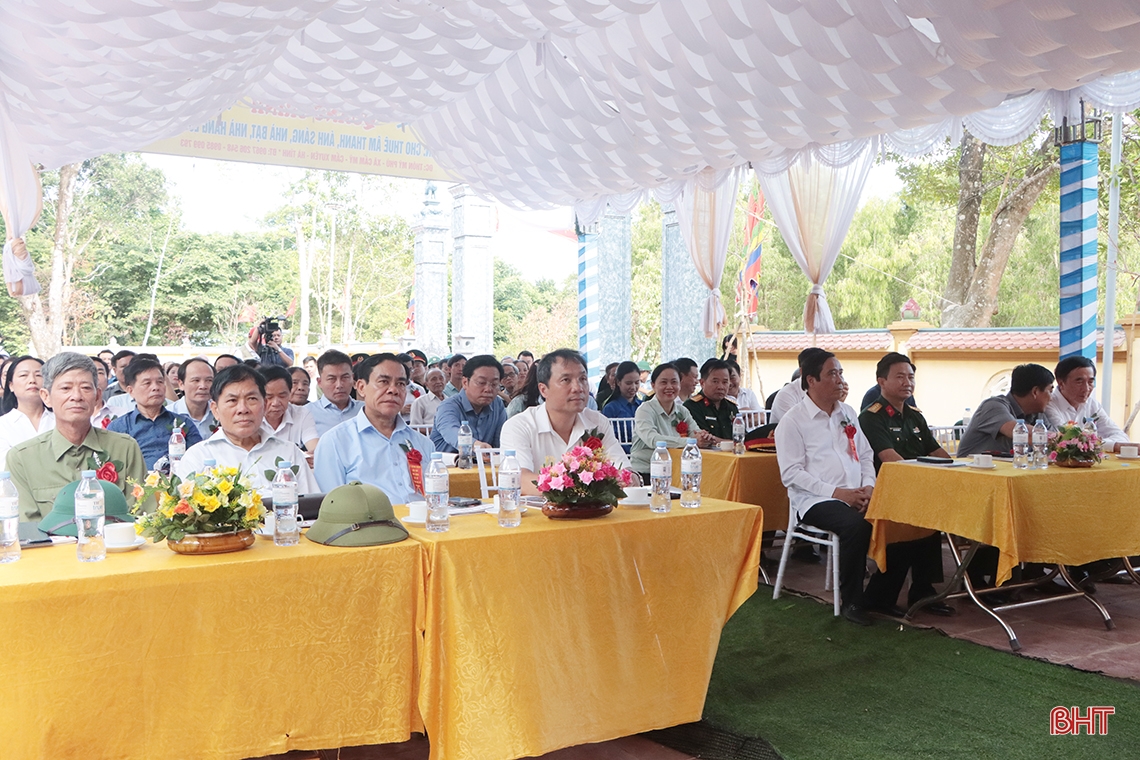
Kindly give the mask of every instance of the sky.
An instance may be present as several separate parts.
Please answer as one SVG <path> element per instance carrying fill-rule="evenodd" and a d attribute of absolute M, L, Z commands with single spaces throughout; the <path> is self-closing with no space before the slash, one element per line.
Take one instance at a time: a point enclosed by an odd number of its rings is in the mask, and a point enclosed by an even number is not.
<path fill-rule="evenodd" d="M 156 154 L 143 154 L 144 161 L 165 173 L 171 191 L 180 201 L 185 229 L 199 233 L 256 232 L 261 219 L 284 203 L 284 189 L 303 176 L 305 169 Z M 529 280 L 550 279 L 560 282 L 577 272 L 577 243 L 551 231 L 573 229 L 573 210 L 569 207 L 540 211 L 521 211 L 496 203 L 498 229 L 492 240 L 492 253 L 515 267 Z M 902 188 L 893 164 L 879 164 L 872 170 L 859 205 L 875 197 L 888 197 Z M 423 180 L 402 180 L 398 184 L 407 190 L 392 198 L 396 206 L 391 210 L 412 222 L 422 208 Z M 451 198 L 443 182 L 436 196 L 445 212 L 449 211 Z"/>

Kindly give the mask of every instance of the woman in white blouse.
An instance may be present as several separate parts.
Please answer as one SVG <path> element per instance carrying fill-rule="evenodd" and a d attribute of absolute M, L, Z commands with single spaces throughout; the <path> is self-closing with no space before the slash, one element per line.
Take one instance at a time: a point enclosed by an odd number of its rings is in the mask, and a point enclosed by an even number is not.
<path fill-rule="evenodd" d="M 708 437 L 698 427 L 688 409 L 676 401 L 680 391 L 680 375 L 675 366 L 669 363 L 657 365 L 650 376 L 654 394 L 650 399 L 639 406 L 636 412 L 630 457 L 633 470 L 641 475 L 644 482 L 649 482 L 650 458 L 658 441 L 664 441 L 669 448 L 682 448 L 689 437 L 697 438 Z"/>
<path fill-rule="evenodd" d="M 0 470 L 7 470 L 6 459 L 8 451 L 16 445 L 54 427 L 54 414 L 46 408 L 40 396 L 40 389 L 42 382 L 42 360 L 29 356 L 22 356 L 15 359 L 9 364 L 6 374 L 6 387 L 1 408 L 5 412 L 0 418 Z"/>

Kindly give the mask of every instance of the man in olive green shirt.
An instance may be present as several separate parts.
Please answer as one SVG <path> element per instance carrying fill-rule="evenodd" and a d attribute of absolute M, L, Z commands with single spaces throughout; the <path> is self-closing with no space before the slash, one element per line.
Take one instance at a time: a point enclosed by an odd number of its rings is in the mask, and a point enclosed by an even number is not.
<path fill-rule="evenodd" d="M 90 358 L 74 352 L 64 352 L 48 360 L 43 367 L 43 386 L 39 393 L 45 404 L 55 411 L 57 427 L 19 444 L 10 450 L 7 461 L 12 480 L 18 489 L 21 519 L 34 522 L 48 513 L 58 492 L 66 485 L 79 479 L 82 469 L 96 469 L 100 479 L 115 483 L 125 494 L 129 504 L 133 503 L 127 479 L 142 480 L 146 474 L 143 454 L 132 437 L 92 426 L 90 421 L 99 397 L 95 364 Z"/>

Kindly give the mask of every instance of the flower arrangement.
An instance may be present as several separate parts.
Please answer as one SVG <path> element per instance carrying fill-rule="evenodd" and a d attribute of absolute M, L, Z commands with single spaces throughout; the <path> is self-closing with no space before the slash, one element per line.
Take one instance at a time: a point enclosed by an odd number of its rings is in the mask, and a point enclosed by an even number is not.
<path fill-rule="evenodd" d="M 1090 466 L 1103 460 L 1102 443 L 1099 437 L 1094 431 L 1086 429 L 1074 422 L 1059 426 L 1058 431 L 1049 433 L 1048 450 L 1049 461 L 1062 466 Z"/>
<path fill-rule="evenodd" d="M 140 516 L 136 523 L 137 532 L 157 542 L 167 539 L 178 542 L 188 535 L 212 533 L 231 533 L 256 528 L 263 524 L 266 512 L 260 496 L 237 467 L 215 467 L 184 479 L 151 471 L 141 484 L 131 481 L 136 502 L 133 511 Z M 157 504 L 154 512 L 144 512 L 143 504 Z"/>
<path fill-rule="evenodd" d="M 536 483 L 538 489 L 550 504 L 569 506 L 606 504 L 612 507 L 617 505 L 618 500 L 627 497 L 623 487 L 631 485 L 632 475 L 630 471 L 616 467 L 608 458 L 603 443 L 603 436 L 595 429 L 584 434 L 580 443 L 569 450 L 557 461 L 542 468 Z"/>

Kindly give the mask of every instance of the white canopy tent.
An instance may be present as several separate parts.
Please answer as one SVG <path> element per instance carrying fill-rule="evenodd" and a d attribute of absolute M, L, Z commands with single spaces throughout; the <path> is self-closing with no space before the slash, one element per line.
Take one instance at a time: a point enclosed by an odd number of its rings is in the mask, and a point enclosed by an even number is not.
<path fill-rule="evenodd" d="M 0 6 L 0 206 L 17 235 L 30 223 L 39 187 L 30 180 L 32 162 L 48 168 L 111 151 L 132 150 L 198 125 L 239 100 L 308 115 L 358 122 L 405 121 L 430 146 L 439 164 L 480 193 L 523 207 L 574 204 L 580 220 L 588 225 L 607 205 L 628 211 L 651 190 L 661 201 L 677 201 L 686 187 L 712 192 L 749 162 L 761 175 L 779 174 L 804 155 L 838 168 L 886 144 L 908 156 L 921 153 L 967 129 L 991 143 L 1014 143 L 1028 134 L 1047 111 L 1070 114 L 1076 98 L 1113 112 L 1140 106 L 1140 5 L 1134 0 L 519 0 L 459 0 L 442 4 L 426 0 L 9 0 Z"/>

